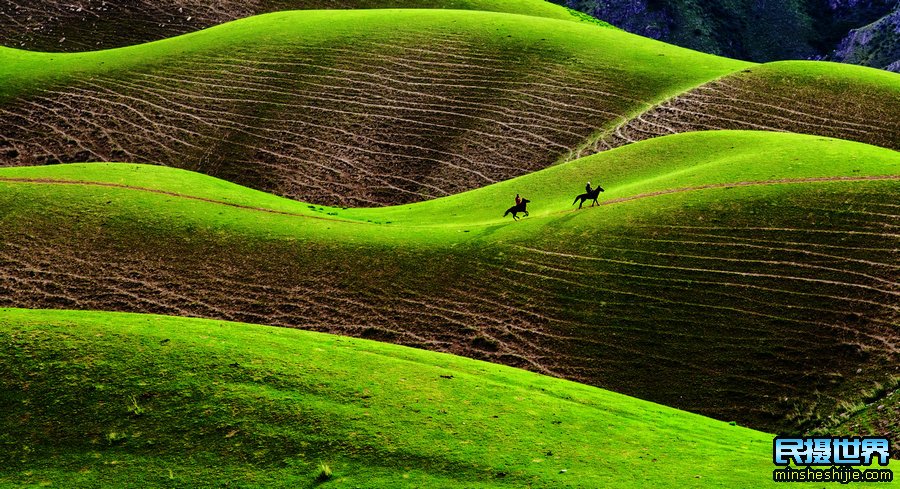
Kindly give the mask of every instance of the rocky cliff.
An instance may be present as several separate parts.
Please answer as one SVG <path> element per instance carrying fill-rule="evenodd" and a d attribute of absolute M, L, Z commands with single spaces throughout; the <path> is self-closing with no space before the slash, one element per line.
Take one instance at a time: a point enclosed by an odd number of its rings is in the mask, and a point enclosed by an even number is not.
<path fill-rule="evenodd" d="M 897 67 L 897 52 L 900 36 L 900 2 L 896 0 L 573 0 L 553 0 L 558 3 L 594 16 L 634 33 L 698 50 L 736 58 L 761 62 L 786 59 L 831 59 L 881 68 Z"/>
<path fill-rule="evenodd" d="M 849 34 L 840 44 L 832 56 L 835 61 L 858 64 L 881 68 L 900 73 L 900 4 L 895 10 L 875 22 L 858 29 L 851 30 Z"/>

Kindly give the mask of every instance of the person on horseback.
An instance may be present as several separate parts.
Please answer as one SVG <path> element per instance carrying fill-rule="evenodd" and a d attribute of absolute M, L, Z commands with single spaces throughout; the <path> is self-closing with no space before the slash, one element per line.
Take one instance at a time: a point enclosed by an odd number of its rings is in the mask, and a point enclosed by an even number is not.
<path fill-rule="evenodd" d="M 597 188 L 592 188 L 591 183 L 588 181 L 585 187 L 586 192 L 576 197 L 574 201 L 573 200 L 573 205 L 581 201 L 579 205 L 579 209 L 581 209 L 584 202 L 589 200 L 592 201 L 592 207 L 599 204 L 598 199 L 600 193 L 605 191 L 601 186 L 595 187 Z"/>
<path fill-rule="evenodd" d="M 530 201 L 517 195 L 516 198 L 517 202 L 516 205 L 508 209 L 504 215 L 505 218 L 509 213 L 513 215 L 514 220 L 519 220 L 518 214 L 521 213 L 527 217 L 529 214 L 527 210 L 527 205 Z"/>

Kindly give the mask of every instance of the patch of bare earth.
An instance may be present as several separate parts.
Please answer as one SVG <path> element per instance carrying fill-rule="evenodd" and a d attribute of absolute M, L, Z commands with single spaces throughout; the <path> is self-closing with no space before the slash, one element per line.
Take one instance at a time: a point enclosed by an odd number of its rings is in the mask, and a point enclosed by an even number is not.
<path fill-rule="evenodd" d="M 712 130 L 753 130 L 802 133 L 862 142 L 900 151 L 900 100 L 895 93 L 888 93 L 878 90 L 869 91 L 863 86 L 839 89 L 825 84 L 820 85 L 788 76 L 759 76 L 751 69 L 706 84 L 667 101 L 605 133 L 594 143 L 572 156 L 576 158 L 626 145 L 635 142 L 676 133 Z"/>
<path fill-rule="evenodd" d="M 172 222 L 106 216 L 104 208 L 115 210 L 116 194 L 103 194 L 77 212 L 59 202 L 67 185 L 42 198 L 20 198 L 12 190 L 5 197 L 28 202 L 17 215 L 0 216 L 0 306 L 113 310 L 214 318 L 300 328 L 371 338 L 493 361 L 583 382 L 711 416 L 769 430 L 796 429 L 833 412 L 836 405 L 897 371 L 900 311 L 899 208 L 884 197 L 896 192 L 896 182 L 815 183 L 784 198 L 714 203 L 701 209 L 672 207 L 666 218 L 636 219 L 626 227 L 593 232 L 581 226 L 563 227 L 525 242 L 480 241 L 434 250 L 402 244 L 373 245 L 234 236 L 180 221 Z M 584 221 L 597 208 L 572 215 Z M 740 190 L 710 189 L 701 192 L 736 192 Z M 5 184 L 14 190 L 27 184 Z"/>
<path fill-rule="evenodd" d="M 357 42 L 349 44 L 272 46 L 173 59 L 165 65 L 109 75 L 24 96 L 0 107 L 0 166 L 38 165 L 68 162 L 123 161 L 173 166 L 203 173 L 268 192 L 318 204 L 368 206 L 414 202 L 470 190 L 547 167 L 589 137 L 596 129 L 630 111 L 639 103 L 628 97 L 614 76 L 582 71 L 554 58 L 553 53 L 519 53 L 512 57 L 482 47 L 476 39 L 447 33 L 432 44 L 444 46 L 439 50 L 426 48 L 414 37 L 386 42 Z"/>
<path fill-rule="evenodd" d="M 0 45 L 35 51 L 54 52 L 73 52 L 113 48 L 143 43 L 168 38 L 254 15 L 286 10 L 307 9 L 404 8 L 444 8 L 448 2 L 437 0 L 144 0 L 115 1 L 109 0 L 0 0 Z"/>

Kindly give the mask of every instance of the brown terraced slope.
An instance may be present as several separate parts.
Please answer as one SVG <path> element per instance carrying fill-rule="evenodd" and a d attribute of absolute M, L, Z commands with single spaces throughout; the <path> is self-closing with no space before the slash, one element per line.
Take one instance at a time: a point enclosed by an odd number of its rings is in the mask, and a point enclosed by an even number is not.
<path fill-rule="evenodd" d="M 201 172 L 250 187 L 321 205 L 372 206 L 419 201 L 469 190 L 545 168 L 577 149 L 595 133 L 686 89 L 748 65 L 677 48 L 598 25 L 505 14 L 460 11 L 410 10 L 402 11 L 320 11 L 279 13 L 256 17 L 157 43 L 97 53 L 54 55 L 0 49 L 0 153 L 0 167 L 92 161 L 124 161 L 165 165 Z"/>
<path fill-rule="evenodd" d="M 82 0 L 77 2 L 57 0 L 1 0 L 0 5 L 0 45 L 38 51 L 67 52 L 105 49 L 131 45 L 172 37 L 226 22 L 259 14 L 296 9 L 440 8 L 464 9 L 507 12 L 571 20 L 585 19 L 586 15 L 576 17 L 576 13 L 542 0 L 239 0 L 132 0 L 128 1 Z"/>
<path fill-rule="evenodd" d="M 809 62 L 781 62 L 749 68 L 703 85 L 671 99 L 623 123 L 614 129 L 604 133 L 572 157 L 577 157 L 664 135 L 693 131 L 716 130 L 756 130 L 803 133 L 860 141 L 896 150 L 900 149 L 900 75 L 871 69 L 829 63 Z"/>

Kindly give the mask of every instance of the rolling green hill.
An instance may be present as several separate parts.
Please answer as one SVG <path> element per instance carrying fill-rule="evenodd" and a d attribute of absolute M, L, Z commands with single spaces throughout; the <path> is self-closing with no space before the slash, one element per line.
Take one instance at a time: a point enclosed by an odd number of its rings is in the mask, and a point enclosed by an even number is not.
<path fill-rule="evenodd" d="M 0 306 L 39 308 L 97 309 L 205 317 L 303 328 L 388 341 L 494 361 L 584 382 L 695 412 L 772 431 L 805 430 L 865 396 L 875 385 L 894 386 L 897 360 L 897 211 L 892 203 L 900 181 L 900 153 L 852 142 L 799 135 L 755 132 L 712 132 L 677 135 L 639 143 L 470 192 L 419 204 L 375 209 L 341 209 L 302 204 L 181 170 L 126 164 L 65 165 L 0 169 L 0 229 L 6 238 L 0 246 Z M 601 208 L 574 211 L 570 201 L 588 179 L 607 188 Z M 531 200 L 531 216 L 517 223 L 501 215 L 517 192 Z"/>
<path fill-rule="evenodd" d="M 620 487 L 698 486 L 761 487 L 771 483 L 771 436 L 598 389 L 487 363 L 367 341 L 285 329 L 193 319 L 123 314 L 2 309 L 0 321 L 0 486 L 107 487 L 210 487 L 232 485 L 251 487 Z M 320 462 L 334 470 L 331 481 L 317 482 Z"/>
<path fill-rule="evenodd" d="M 90 53 L 48 54 L 0 48 L 0 166 L 92 161 L 124 161 L 168 165 L 205 173 L 250 187 L 317 204 L 368 206 L 420 201 L 481 187 L 550 166 L 589 140 L 592 135 L 685 90 L 750 65 L 698 53 L 593 24 L 488 12 L 423 10 L 287 11 L 255 17 L 175 38 L 127 48 Z"/>
<path fill-rule="evenodd" d="M 815 62 L 779 63 L 757 66 L 689 51 L 592 24 L 490 12 L 419 10 L 285 12 L 255 17 L 156 43 L 91 53 L 56 54 L 0 49 L 0 167 L 91 161 L 126 161 L 167 165 L 201 172 L 253 188 L 320 205 L 371 206 L 416 202 L 478 188 L 625 143 L 668 133 L 715 129 L 792 131 L 858 141 L 894 149 L 900 148 L 900 123 L 891 115 L 900 111 L 900 76 L 863 68 Z"/>
<path fill-rule="evenodd" d="M 900 384 L 900 203 L 900 75 L 822 62 L 752 64 L 699 53 L 633 35 L 538 0 L 224 0 L 212 6 L 193 0 L 65 5 L 43 0 L 0 8 L 0 39 L 62 53 L 0 49 L 0 486 L 451 487 L 759 487 L 771 482 L 771 433 L 880 434 L 900 440 L 897 388 Z M 598 206 L 572 204 L 588 180 L 605 188 Z M 516 221 L 504 213 L 518 194 L 529 200 L 529 214 Z M 285 11 L 225 21 L 286 8 L 359 8 Z M 162 38 L 158 41 L 98 51 L 84 50 Z"/>
<path fill-rule="evenodd" d="M 0 9 L 0 45 L 30 50 L 56 52 L 85 51 L 114 48 L 172 37 L 230 21 L 264 13 L 300 9 L 370 9 L 374 8 L 461 9 L 503 12 L 567 20 L 601 22 L 586 15 L 540 0 L 255 0 L 249 1 L 219 0 L 213 4 L 196 0 L 142 0 L 112 3 L 91 1 L 77 6 L 52 0 L 35 0 L 24 4 L 10 4 Z"/>

